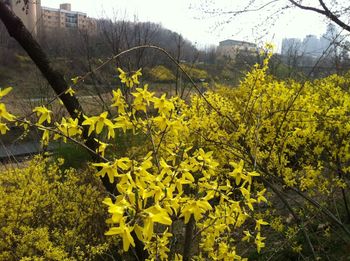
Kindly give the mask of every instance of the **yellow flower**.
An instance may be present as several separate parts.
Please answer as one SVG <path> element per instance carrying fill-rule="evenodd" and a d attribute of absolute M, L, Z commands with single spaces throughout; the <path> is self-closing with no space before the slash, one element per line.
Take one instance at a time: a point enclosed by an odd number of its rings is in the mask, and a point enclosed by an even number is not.
<path fill-rule="evenodd" d="M 117 168 L 117 166 L 108 162 L 104 163 L 103 162 L 101 163 L 94 163 L 93 166 L 98 167 L 99 167 L 102 169 L 95 175 L 99 176 L 104 177 L 106 173 L 109 179 L 110 183 L 114 183 L 114 177 L 118 175 Z"/>
<path fill-rule="evenodd" d="M 41 142 L 43 146 L 47 146 L 49 143 L 50 138 L 50 134 L 49 130 L 45 129 L 38 128 L 42 130 L 43 130 L 42 139 L 41 137 Z"/>
<path fill-rule="evenodd" d="M 8 94 L 12 89 L 12 87 L 8 87 L 3 90 L 0 88 L 0 99 L 4 96 Z"/>
<path fill-rule="evenodd" d="M 166 116 L 162 115 L 163 116 L 158 116 L 153 118 L 154 124 L 162 131 L 164 131 L 170 123 L 170 122 L 167 118 Z"/>
<path fill-rule="evenodd" d="M 113 103 L 111 106 L 112 107 L 117 107 L 118 109 L 118 113 L 123 114 L 121 113 L 125 113 L 125 108 L 127 107 L 127 103 L 126 105 L 125 100 L 122 93 L 120 89 L 116 90 L 118 91 L 112 91 L 113 97 L 112 99 Z"/>
<path fill-rule="evenodd" d="M 78 121 L 78 119 L 74 119 L 74 121 L 72 118 L 68 118 L 67 127 L 68 125 L 68 136 L 74 136 L 78 134 L 78 135 L 82 134 L 82 131 Z"/>
<path fill-rule="evenodd" d="M 64 118 L 63 117 L 60 124 L 56 123 L 54 124 L 56 125 L 58 130 L 65 136 L 70 137 L 72 137 L 78 134 L 82 134 L 82 132 L 81 128 L 78 124 L 78 119 L 73 120 L 72 118 L 69 118 L 68 121 Z M 59 134 L 55 134 L 54 137 L 54 141 L 62 136 Z M 66 142 L 66 137 L 63 137 L 63 141 Z"/>
<path fill-rule="evenodd" d="M 245 235 L 242 239 L 242 241 L 246 241 L 249 242 L 252 237 L 253 237 L 250 232 L 246 230 L 247 231 L 243 231 L 243 232 Z"/>
<path fill-rule="evenodd" d="M 142 76 L 141 69 L 140 69 L 136 71 L 131 77 L 133 81 L 135 84 L 139 84 L 139 82 L 138 77 L 141 76 Z"/>
<path fill-rule="evenodd" d="M 133 129 L 133 125 L 131 121 L 127 118 L 129 117 L 122 115 L 124 116 L 119 116 L 113 120 L 117 121 L 116 122 L 114 126 L 116 127 L 114 128 L 122 128 L 124 133 L 125 133 L 127 129 Z"/>
<path fill-rule="evenodd" d="M 257 221 L 256 219 L 256 223 L 255 230 L 256 228 L 259 232 L 261 229 L 261 225 L 268 225 L 268 222 L 261 220 L 263 219 L 258 219 Z"/>
<path fill-rule="evenodd" d="M 148 85 L 145 85 L 144 88 L 136 88 L 136 91 L 138 92 L 133 92 L 132 94 L 135 98 L 133 102 L 133 105 L 136 110 L 141 110 L 145 112 L 146 112 L 146 106 L 149 106 L 151 99 L 152 101 L 152 96 L 155 94 L 150 92 L 146 89 L 148 89 Z"/>
<path fill-rule="evenodd" d="M 265 243 L 263 242 L 262 242 L 265 238 L 266 237 L 261 237 L 260 232 L 258 232 L 256 237 L 255 240 L 255 245 L 256 243 L 258 253 L 260 253 L 261 249 L 261 248 L 265 247 Z"/>
<path fill-rule="evenodd" d="M 244 178 L 246 181 L 247 182 L 250 184 L 252 183 L 252 177 L 256 177 L 261 175 L 255 171 L 251 171 L 253 172 L 248 172 L 247 175 L 244 175 Z"/>
<path fill-rule="evenodd" d="M 172 221 L 169 216 L 166 210 L 161 208 L 159 205 L 156 205 L 144 210 L 144 211 L 147 215 L 145 219 L 144 220 L 144 225 L 143 236 L 145 240 L 149 240 L 152 236 L 153 232 L 153 223 L 155 222 L 166 225 L 171 225 Z"/>
<path fill-rule="evenodd" d="M 202 214 L 203 214 L 207 211 L 212 209 L 211 205 L 206 201 L 197 200 L 199 201 L 191 200 L 189 200 L 189 201 L 184 207 L 181 212 L 182 212 L 180 216 L 180 217 L 184 216 L 185 220 L 184 221 L 185 225 L 189 220 L 192 214 L 193 214 L 196 221 L 200 220 L 202 218 Z"/>
<path fill-rule="evenodd" d="M 40 116 L 38 123 L 38 124 L 42 124 L 43 122 L 47 121 L 47 123 L 51 123 L 51 115 L 52 111 L 47 109 L 47 108 L 43 106 L 38 106 L 40 107 L 35 107 L 33 110 L 34 113 L 35 111 L 38 117 Z"/>
<path fill-rule="evenodd" d="M 65 92 L 65 94 L 70 94 L 68 95 L 72 96 L 76 93 L 75 92 L 72 88 L 73 87 L 69 87 Z"/>
<path fill-rule="evenodd" d="M 84 116 L 85 120 L 83 121 L 82 125 L 90 125 L 88 133 L 89 136 L 95 129 L 96 134 L 100 134 L 101 133 L 104 126 L 105 124 L 108 128 L 108 138 L 112 137 L 113 139 L 115 136 L 114 127 L 115 129 L 115 127 L 113 123 L 107 118 L 108 112 L 104 112 L 99 115 L 100 116 L 96 116 L 90 117 Z"/>
<path fill-rule="evenodd" d="M 130 244 L 135 247 L 135 245 L 133 237 L 131 235 L 132 230 L 133 232 L 133 227 L 127 226 L 122 218 L 120 224 L 119 222 L 119 227 L 113 227 L 109 229 L 110 230 L 106 232 L 105 235 L 119 235 L 122 237 L 123 243 L 123 249 L 125 252 L 129 250 Z"/>
<path fill-rule="evenodd" d="M 1 103 L 0 104 L 0 119 L 3 118 L 9 121 L 13 121 L 15 117 L 15 116 L 9 113 L 6 108 L 5 104 Z"/>
<path fill-rule="evenodd" d="M 120 68 L 117 68 L 120 74 L 119 73 L 119 77 L 122 83 L 125 83 L 126 86 L 130 88 L 132 88 L 136 83 L 136 85 L 140 83 L 139 82 L 138 77 L 142 75 L 141 70 L 142 69 L 140 69 L 130 76 L 130 75 L 125 72 Z"/>
<path fill-rule="evenodd" d="M 105 150 L 109 144 L 108 143 L 104 143 L 104 142 L 97 140 L 99 139 L 93 139 L 100 144 L 99 145 L 99 146 L 96 150 L 97 153 L 101 153 L 101 156 L 104 157 L 105 151 Z"/>
<path fill-rule="evenodd" d="M 105 198 L 103 202 L 101 203 L 108 205 L 108 211 L 111 215 L 112 213 L 111 221 L 114 223 L 120 223 L 122 219 L 125 210 L 125 206 L 123 205 L 114 204 L 111 199 L 112 198 Z"/>
<path fill-rule="evenodd" d="M 262 190 L 257 193 L 257 197 L 258 195 L 257 199 L 258 203 L 262 202 L 262 201 L 266 203 L 267 203 L 267 200 L 264 196 L 265 191 L 266 193 L 266 188 Z"/>
<path fill-rule="evenodd" d="M 157 112 L 167 114 L 171 112 L 171 111 L 175 109 L 174 104 L 166 99 L 166 94 L 163 94 L 160 98 L 154 97 L 152 100 L 154 104 L 154 108 L 159 110 Z"/>
<path fill-rule="evenodd" d="M 5 132 L 9 130 L 9 129 L 5 123 L 1 123 L 0 121 L 0 133 L 3 135 L 7 133 Z"/>
<path fill-rule="evenodd" d="M 74 85 L 76 85 L 78 82 L 79 80 L 80 82 L 81 76 L 77 76 L 71 79 Z"/>
<path fill-rule="evenodd" d="M 235 168 L 234 169 L 233 171 L 229 173 L 234 179 L 235 177 L 235 182 L 237 186 L 240 184 L 242 178 L 243 172 L 244 161 L 242 160 L 240 160 L 239 164 L 232 162 L 228 163 Z"/>

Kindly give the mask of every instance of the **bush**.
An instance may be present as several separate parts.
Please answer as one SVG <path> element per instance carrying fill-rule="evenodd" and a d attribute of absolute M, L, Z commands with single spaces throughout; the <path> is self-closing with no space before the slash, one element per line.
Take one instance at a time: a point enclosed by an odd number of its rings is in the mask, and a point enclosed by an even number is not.
<path fill-rule="evenodd" d="M 160 66 L 156 66 L 151 69 L 148 74 L 149 74 L 150 79 L 155 82 L 173 82 L 175 81 L 175 77 L 173 73 L 167 68 L 165 66 L 159 65 Z"/>
<path fill-rule="evenodd" d="M 103 233 L 106 229 L 105 220 L 106 216 L 101 204 L 103 194 L 98 182 L 93 176 L 89 170 L 79 171 L 74 169 L 60 170 L 63 160 L 58 160 L 51 163 L 41 157 L 35 157 L 28 165 L 22 168 L 15 168 L 1 171 L 0 180 L 0 260 L 96 260 L 107 252 L 110 245 Z"/>
<path fill-rule="evenodd" d="M 120 88 L 112 91 L 111 112 L 106 111 L 90 116 L 84 115 L 83 126 L 89 126 L 88 135 L 95 134 L 98 147 L 94 148 L 101 160 L 93 164 L 96 168 L 96 176 L 107 177 L 115 187 L 102 203 L 108 206 L 109 220 L 109 229 L 105 234 L 120 239 L 120 249 L 130 255 L 136 253 L 138 260 L 191 260 L 245 260 L 239 254 L 256 259 L 271 259 L 275 254 L 280 259 L 292 251 L 292 259 L 318 259 L 325 256 L 330 257 L 328 242 L 340 239 L 348 245 L 350 233 L 345 222 L 350 219 L 348 207 L 348 194 L 350 150 L 348 140 L 350 133 L 349 111 L 350 105 L 349 78 L 335 75 L 311 82 L 279 81 L 267 73 L 270 53 L 261 66 L 256 64 L 236 88 L 219 87 L 200 95 L 193 95 L 188 103 L 177 97 L 167 98 L 165 94 L 158 97 L 139 82 L 140 70 L 130 73 L 118 68 L 120 81 L 126 85 L 123 93 Z M 63 243 L 55 244 L 49 235 L 52 230 L 45 220 L 53 218 L 45 212 L 31 210 L 29 217 L 42 221 L 40 225 L 17 228 L 19 211 L 28 203 L 21 200 L 21 193 L 26 196 L 31 179 L 25 185 L 16 179 L 12 184 L 20 193 L 14 195 L 15 200 L 7 200 L 13 212 L 10 220 L 16 220 L 5 236 L 7 242 L 14 238 L 12 234 L 21 235 L 14 244 L 17 248 L 28 233 L 29 242 L 41 242 L 38 246 L 25 243 L 23 253 L 40 254 L 45 257 L 69 255 Z M 51 111 L 43 106 L 34 109 L 39 119 L 35 126 L 42 130 L 42 142 L 47 145 L 51 138 L 81 142 L 82 131 L 77 119 L 67 118 L 58 123 L 51 123 Z M 38 184 L 44 189 L 43 199 L 37 200 L 39 209 L 45 208 L 47 199 L 57 187 L 47 188 L 40 175 Z M 69 246 L 81 234 L 75 233 L 69 219 L 61 225 L 73 234 L 63 236 Z M 80 212 L 73 208 L 75 224 L 91 224 L 88 211 L 76 218 Z M 59 172 L 54 163 L 54 171 L 46 168 L 41 173 L 60 173 L 61 178 L 74 171 Z M 2 117 L 8 121 L 15 121 L 16 117 L 8 113 L 2 103 Z M 122 141 L 117 151 L 113 153 L 114 140 Z M 4 122 L 0 127 L 3 134 L 10 130 Z M 62 204 L 69 207 L 74 198 L 70 197 Z M 3 97 L 10 92 L 11 88 L 6 88 L 0 93 Z M 28 173 L 39 172 L 34 164 Z M 268 238 L 264 237 L 263 230 L 271 231 Z M 50 224 L 57 224 L 62 219 L 56 218 Z M 78 243 L 83 247 L 87 245 L 86 240 Z M 107 229 L 103 225 L 95 231 Z M 56 180 L 51 178 L 50 183 L 56 184 Z M 82 184 L 87 184 L 81 174 Z M 271 248 L 261 252 L 266 245 Z M 87 200 L 86 209 L 92 203 Z M 141 248 L 148 253 L 139 253 Z M 36 187 L 28 191 L 37 191 Z M 72 193 L 70 189 L 63 193 Z M 83 252 L 89 254 L 89 248 Z"/>
<path fill-rule="evenodd" d="M 194 81 L 198 81 L 203 79 L 207 79 L 209 77 L 207 72 L 205 70 L 197 68 L 191 65 L 181 64 L 181 66 L 189 75 Z"/>

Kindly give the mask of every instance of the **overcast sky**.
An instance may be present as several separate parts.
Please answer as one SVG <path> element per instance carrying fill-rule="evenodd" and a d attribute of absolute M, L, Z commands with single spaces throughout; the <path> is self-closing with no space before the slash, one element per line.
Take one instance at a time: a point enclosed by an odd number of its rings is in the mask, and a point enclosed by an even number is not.
<path fill-rule="evenodd" d="M 126 18 L 132 21 L 135 17 L 140 21 L 148 21 L 160 23 L 165 27 L 181 34 L 186 38 L 200 47 L 212 45 L 218 45 L 219 42 L 226 39 L 232 39 L 249 41 L 259 43 L 268 41 L 273 42 L 279 47 L 283 37 L 295 37 L 302 38 L 308 34 L 320 35 L 326 31 L 326 23 L 322 18 L 310 12 L 298 10 L 291 10 L 279 17 L 274 26 L 270 25 L 266 28 L 261 27 L 255 28 L 264 17 L 261 13 L 252 12 L 248 14 L 244 14 L 232 19 L 222 16 L 209 17 L 198 9 L 203 4 L 204 0 L 92 0 L 42 0 L 42 5 L 49 7 L 58 8 L 60 3 L 66 2 L 71 3 L 73 11 L 87 12 L 88 16 L 99 18 L 105 17 L 121 19 Z M 215 7 L 224 10 L 238 8 L 239 4 L 249 0 L 219 0 L 215 1 L 211 0 Z M 267 33 L 262 33 L 264 29 L 268 29 Z M 232 22 L 227 23 L 227 19 Z"/>

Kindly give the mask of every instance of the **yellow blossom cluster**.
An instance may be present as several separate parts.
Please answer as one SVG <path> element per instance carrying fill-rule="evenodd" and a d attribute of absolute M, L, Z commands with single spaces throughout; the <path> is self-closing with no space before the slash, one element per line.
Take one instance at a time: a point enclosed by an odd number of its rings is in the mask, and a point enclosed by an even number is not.
<path fill-rule="evenodd" d="M 255 178 L 259 176 L 257 172 L 244 170 L 244 161 L 238 161 L 234 158 L 227 159 L 228 167 L 218 160 L 220 154 L 216 155 L 195 133 L 199 126 L 204 127 L 209 123 L 196 116 L 202 113 L 200 109 L 196 109 L 196 103 L 189 105 L 177 97 L 167 98 L 165 94 L 160 97 L 149 91 L 147 85 L 140 87 L 138 78 L 141 74 L 140 70 L 130 76 L 119 69 L 121 82 L 132 90 L 131 95 L 132 99 L 126 100 L 120 89 L 114 90 L 111 107 L 114 115 L 109 115 L 106 111 L 94 116 L 85 116 L 81 126 L 88 125 L 88 135 L 94 134 L 99 145 L 96 153 L 105 156 L 105 150 L 115 137 L 115 133 L 131 133 L 135 136 L 141 135 L 145 138 L 143 148 L 149 151 L 146 155 L 138 154 L 116 158 L 107 155 L 107 161 L 92 164 L 98 169 L 97 176 L 103 177 L 107 175 L 110 182 L 116 184 L 117 193 L 112 197 L 108 197 L 102 202 L 107 205 L 110 218 L 106 220 L 110 227 L 105 235 L 115 235 L 121 239 L 124 251 L 128 251 L 131 247 L 135 247 L 136 236 L 143 244 L 149 255 L 149 260 L 156 259 L 167 260 L 171 256 L 181 261 L 183 253 L 174 251 L 170 244 L 178 232 L 173 229 L 175 224 L 186 226 L 193 223 L 193 228 L 199 231 L 194 237 L 201 250 L 197 256 L 213 257 L 218 250 L 222 259 L 227 260 L 235 259 L 242 260 L 236 249 L 236 242 L 231 240 L 234 231 L 242 227 L 248 219 L 255 220 L 252 214 L 256 205 L 266 201 L 263 190 L 257 193 L 252 187 Z M 52 123 L 52 112 L 43 105 L 33 109 L 38 117 L 37 127 L 43 131 L 42 142 L 47 145 L 51 140 L 62 139 L 63 143 L 70 139 L 79 139 L 83 131 L 77 119 L 62 118 L 60 123 L 56 122 Z M 258 253 L 264 245 L 264 237 L 261 237 L 261 225 L 267 225 L 265 221 L 258 219 L 249 234 L 254 240 Z M 247 237 L 242 231 L 240 239 Z"/>
<path fill-rule="evenodd" d="M 104 192 L 100 185 L 99 180 L 92 177 L 92 170 L 80 171 L 72 169 L 62 170 L 63 159 L 53 160 L 37 156 L 20 168 L 14 168 L 2 169 L 0 177 L 0 218 L 1 222 L 0 233 L 0 260 L 12 261 L 19 260 L 94 260 L 107 257 L 114 242 L 104 237 L 102 233 L 95 232 L 106 228 L 105 222 L 106 214 L 100 206 L 99 201 L 103 200 Z"/>
<path fill-rule="evenodd" d="M 268 205 L 267 194 L 271 188 L 275 193 L 279 189 L 292 188 L 311 197 L 316 193 L 325 197 L 345 187 L 345 180 L 350 170 L 349 162 L 350 156 L 348 141 L 350 133 L 349 112 L 350 108 L 349 77 L 333 75 L 323 79 L 301 83 L 292 80 L 280 81 L 267 74 L 270 53 L 261 65 L 255 65 L 236 89 L 217 86 L 216 90 L 200 95 L 193 95 L 188 103 L 178 97 L 169 97 L 151 92 L 146 85 L 140 86 L 141 69 L 129 74 L 118 68 L 119 78 L 131 94 L 127 97 L 120 87 L 113 91 L 109 112 L 103 111 L 91 116 L 85 115 L 82 125 L 88 127 L 88 135 L 93 134 L 98 145 L 96 153 L 104 157 L 106 161 L 93 163 L 98 177 L 107 177 L 110 183 L 115 184 L 116 192 L 103 200 L 109 214 L 107 235 L 114 236 L 121 240 L 123 251 L 127 252 L 141 241 L 143 249 L 147 251 L 149 260 L 180 260 L 189 253 L 179 251 L 174 242 L 184 230 L 192 232 L 190 240 L 195 250 L 190 257 L 200 260 L 247 260 L 239 254 L 243 246 L 254 247 L 257 253 L 261 253 L 267 239 L 263 234 L 264 226 L 269 225 L 266 218 L 256 214 Z M 37 126 L 43 130 L 43 141 L 46 145 L 51 139 L 79 139 L 83 131 L 76 118 L 63 118 L 60 123 L 51 123 L 51 111 L 42 105 L 34 109 L 38 117 Z M 130 151 L 124 155 L 116 157 L 112 150 L 105 154 L 107 148 L 112 148 L 116 138 L 123 135 L 132 139 L 142 139 L 142 145 L 138 151 Z M 292 238 L 299 230 L 290 232 L 278 218 L 266 217 L 272 220 L 272 228 L 280 232 L 286 231 L 287 237 Z M 15 120 L 0 103 L 0 119 Z M 294 252 L 302 252 L 302 247 L 294 243 Z M 9 92 L 5 89 L 0 98 Z"/>
<path fill-rule="evenodd" d="M 5 104 L 0 102 L 0 134 L 4 135 L 9 129 L 6 122 L 7 121 L 9 122 L 14 121 L 15 117 L 15 116 L 11 114 L 7 111 L 6 106 Z M 0 100 L 12 90 L 12 87 L 8 87 L 3 90 L 0 87 Z"/>

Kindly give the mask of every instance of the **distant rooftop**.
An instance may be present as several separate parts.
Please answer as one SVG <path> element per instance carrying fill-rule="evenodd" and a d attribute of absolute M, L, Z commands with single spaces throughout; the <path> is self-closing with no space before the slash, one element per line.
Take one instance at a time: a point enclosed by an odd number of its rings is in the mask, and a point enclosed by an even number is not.
<path fill-rule="evenodd" d="M 219 42 L 219 46 L 226 46 L 241 45 L 245 44 L 250 46 L 252 47 L 256 47 L 256 44 L 244 41 L 235 40 L 229 39 Z"/>
<path fill-rule="evenodd" d="M 57 12 L 59 12 L 73 14 L 87 15 L 87 14 L 82 12 L 76 11 L 70 11 L 68 10 L 55 8 L 47 7 L 42 6 L 42 9 L 45 10 Z"/>

